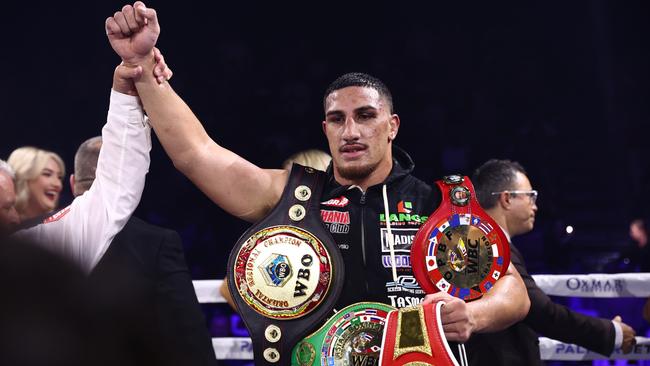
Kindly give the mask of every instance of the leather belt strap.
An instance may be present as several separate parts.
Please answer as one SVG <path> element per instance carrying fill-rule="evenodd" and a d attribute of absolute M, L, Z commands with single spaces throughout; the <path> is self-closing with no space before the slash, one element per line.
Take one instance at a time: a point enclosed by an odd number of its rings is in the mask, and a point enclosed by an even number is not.
<path fill-rule="evenodd" d="M 289 363 L 291 352 L 296 343 L 323 321 L 333 307 L 343 287 L 344 265 L 340 252 L 329 232 L 325 230 L 320 217 L 320 200 L 326 177 L 325 173 L 309 168 L 294 164 L 287 184 L 280 200 L 270 214 L 247 230 L 240 238 L 231 253 L 228 264 L 228 283 L 230 292 L 252 338 L 255 365 L 285 365 Z"/>

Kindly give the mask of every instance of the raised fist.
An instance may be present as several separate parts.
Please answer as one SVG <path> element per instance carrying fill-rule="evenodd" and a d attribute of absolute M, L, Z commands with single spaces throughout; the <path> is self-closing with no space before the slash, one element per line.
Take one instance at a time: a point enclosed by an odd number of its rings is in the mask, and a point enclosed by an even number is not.
<path fill-rule="evenodd" d="M 149 57 L 153 56 L 152 50 L 155 45 L 160 33 L 160 28 L 155 10 L 147 7 L 139 0 L 132 5 L 126 5 L 112 17 L 107 18 L 105 25 L 108 38 L 111 45 L 114 50 L 122 59 L 126 65 L 137 65 Z"/>

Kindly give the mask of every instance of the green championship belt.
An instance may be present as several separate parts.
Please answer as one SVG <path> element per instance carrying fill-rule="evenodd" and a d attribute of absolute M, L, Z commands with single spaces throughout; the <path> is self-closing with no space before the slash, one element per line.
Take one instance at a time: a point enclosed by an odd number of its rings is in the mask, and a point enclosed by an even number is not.
<path fill-rule="evenodd" d="M 291 365 L 298 366 L 316 366 L 320 365 L 335 366 L 360 365 L 376 365 L 379 359 L 384 328 L 388 313 L 396 308 L 385 304 L 373 302 L 363 302 L 350 305 L 339 311 L 326 322 L 320 329 L 308 336 L 294 347 L 291 358 Z"/>

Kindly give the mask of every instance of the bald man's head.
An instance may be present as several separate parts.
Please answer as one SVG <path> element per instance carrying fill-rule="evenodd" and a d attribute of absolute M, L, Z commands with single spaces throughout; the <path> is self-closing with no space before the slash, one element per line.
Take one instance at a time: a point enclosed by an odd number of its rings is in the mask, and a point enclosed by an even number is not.
<path fill-rule="evenodd" d="M 102 143 L 102 139 L 100 135 L 87 140 L 80 145 L 75 155 L 74 170 L 74 174 L 71 178 L 71 186 L 74 196 L 78 196 L 89 190 L 95 178 L 96 169 L 100 150 Z"/>
<path fill-rule="evenodd" d="M 5 161 L 0 160 L 0 236 L 3 236 L 13 232 L 20 222 L 18 214 L 15 207 L 16 197 L 13 172 L 9 166 Z"/>

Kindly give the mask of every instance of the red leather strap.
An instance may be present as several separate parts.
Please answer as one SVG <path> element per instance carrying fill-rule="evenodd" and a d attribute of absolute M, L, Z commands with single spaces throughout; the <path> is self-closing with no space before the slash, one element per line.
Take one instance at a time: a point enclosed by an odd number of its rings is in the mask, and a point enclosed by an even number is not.
<path fill-rule="evenodd" d="M 440 309 L 444 304 L 440 302 L 436 304 L 431 303 L 413 308 L 405 308 L 389 312 L 382 342 L 382 349 L 380 359 L 380 366 L 393 366 L 406 365 L 413 362 L 420 364 L 442 366 L 458 366 L 458 363 L 450 349 L 443 332 L 440 317 Z M 420 327 L 421 323 L 425 327 Z"/>

